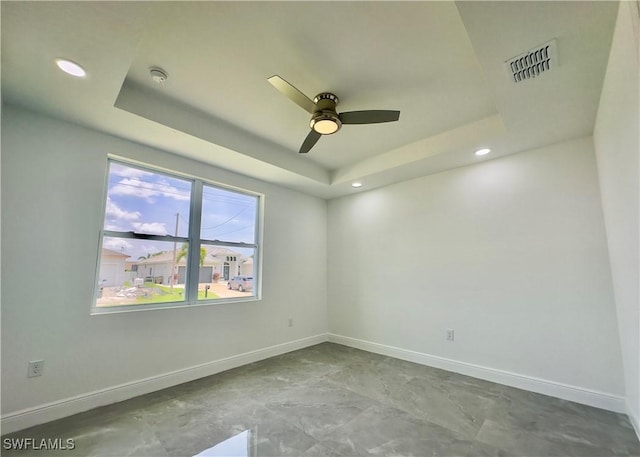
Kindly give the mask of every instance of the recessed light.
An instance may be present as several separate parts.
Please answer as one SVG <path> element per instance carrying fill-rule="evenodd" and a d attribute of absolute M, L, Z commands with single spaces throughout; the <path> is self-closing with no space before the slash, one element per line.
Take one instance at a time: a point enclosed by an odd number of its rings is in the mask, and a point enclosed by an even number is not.
<path fill-rule="evenodd" d="M 78 77 L 86 77 L 86 72 L 83 67 L 76 63 L 72 61 L 65 59 L 59 58 L 55 60 L 56 64 L 61 70 L 70 75 Z"/>
<path fill-rule="evenodd" d="M 360 182 L 355 182 L 350 185 L 354 188 L 358 188 L 362 187 L 362 183 Z"/>
<path fill-rule="evenodd" d="M 475 152 L 475 155 L 480 156 L 486 155 L 487 154 L 491 152 L 491 149 L 485 148 L 481 149 L 480 149 Z"/>

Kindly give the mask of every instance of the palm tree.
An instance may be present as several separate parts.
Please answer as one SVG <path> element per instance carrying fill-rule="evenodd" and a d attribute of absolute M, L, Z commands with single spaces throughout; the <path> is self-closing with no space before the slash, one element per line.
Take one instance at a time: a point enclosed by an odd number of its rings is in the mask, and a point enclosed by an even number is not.
<path fill-rule="evenodd" d="M 181 246 L 180 251 L 176 252 L 174 247 L 175 258 L 172 270 L 173 274 L 171 280 L 171 291 L 173 291 L 173 285 L 177 277 L 176 270 L 177 265 L 181 259 L 187 256 L 188 250 L 188 245 L 184 243 Z M 200 266 L 203 266 L 206 255 L 206 251 L 204 247 L 200 247 Z"/>
<path fill-rule="evenodd" d="M 180 251 L 177 252 L 176 257 L 176 264 L 180 262 L 181 259 L 187 256 L 188 248 L 187 244 L 182 244 Z M 200 249 L 200 266 L 203 266 L 206 256 L 206 250 L 205 248 L 201 246 Z"/>

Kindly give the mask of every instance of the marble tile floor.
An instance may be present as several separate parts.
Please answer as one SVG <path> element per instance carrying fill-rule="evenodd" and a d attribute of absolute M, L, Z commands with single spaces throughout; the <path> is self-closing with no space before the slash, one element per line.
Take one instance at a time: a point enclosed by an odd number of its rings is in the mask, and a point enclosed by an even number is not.
<path fill-rule="evenodd" d="M 324 343 L 205 378 L 24 430 L 3 437 L 2 456 L 191 456 L 243 439 L 244 455 L 255 457 L 280 456 L 528 456 L 640 456 L 640 444 L 627 418 L 623 415 L 330 343 Z M 60 439 L 63 445 L 67 439 L 74 439 L 75 448 L 63 450 L 5 450 L 6 438 Z"/>

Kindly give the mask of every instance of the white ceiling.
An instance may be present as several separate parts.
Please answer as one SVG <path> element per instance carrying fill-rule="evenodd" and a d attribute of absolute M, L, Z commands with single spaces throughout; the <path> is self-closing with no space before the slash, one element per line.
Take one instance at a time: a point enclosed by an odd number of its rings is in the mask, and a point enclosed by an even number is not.
<path fill-rule="evenodd" d="M 2 101 L 19 105 L 211 164 L 327 198 L 355 192 L 350 185 L 355 179 L 364 183 L 363 190 L 586 135 L 592 134 L 618 3 L 612 2 L 96 2 L 2 2 Z M 275 90 L 266 79 L 278 73 L 310 97 L 327 90 L 341 97 L 338 111 L 389 109 L 402 111 L 399 122 L 364 126 L 347 125 L 335 135 L 323 137 L 307 156 L 296 153 L 309 130 L 309 114 Z M 556 39 L 560 66 L 543 76 L 517 84 L 511 83 L 503 62 L 551 39 Z M 63 75 L 52 62 L 61 56 L 80 62 L 90 75 L 82 80 Z M 170 76 L 164 85 L 155 84 L 147 75 L 150 66 L 161 66 Z M 494 152 L 483 158 L 475 157 L 473 150 L 489 146 Z"/>

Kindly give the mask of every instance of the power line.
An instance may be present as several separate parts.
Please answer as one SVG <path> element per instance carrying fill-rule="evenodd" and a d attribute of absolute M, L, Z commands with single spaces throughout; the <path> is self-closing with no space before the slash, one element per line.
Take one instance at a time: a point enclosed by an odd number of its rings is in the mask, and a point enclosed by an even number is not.
<path fill-rule="evenodd" d="M 158 193 L 163 194 L 168 194 L 177 195 L 183 197 L 190 197 L 191 192 L 184 190 L 181 192 L 177 192 L 173 189 L 180 190 L 178 188 L 168 185 L 159 184 L 155 183 L 147 183 L 155 186 L 164 187 L 172 190 L 167 190 L 147 187 L 128 183 L 118 182 L 114 186 L 110 186 L 110 192 L 117 186 L 123 186 L 135 188 Z"/>
<path fill-rule="evenodd" d="M 232 220 L 246 210 L 249 206 L 249 205 L 243 208 L 237 213 L 225 221 L 217 225 L 209 227 L 202 227 L 201 230 L 209 230 L 214 229 L 223 225 L 224 225 Z"/>
<path fill-rule="evenodd" d="M 238 229 L 226 232 L 221 233 L 214 235 L 217 236 L 225 235 L 227 234 L 236 232 L 247 229 L 248 228 L 255 227 L 253 224 L 251 225 L 245 226 Z"/>

